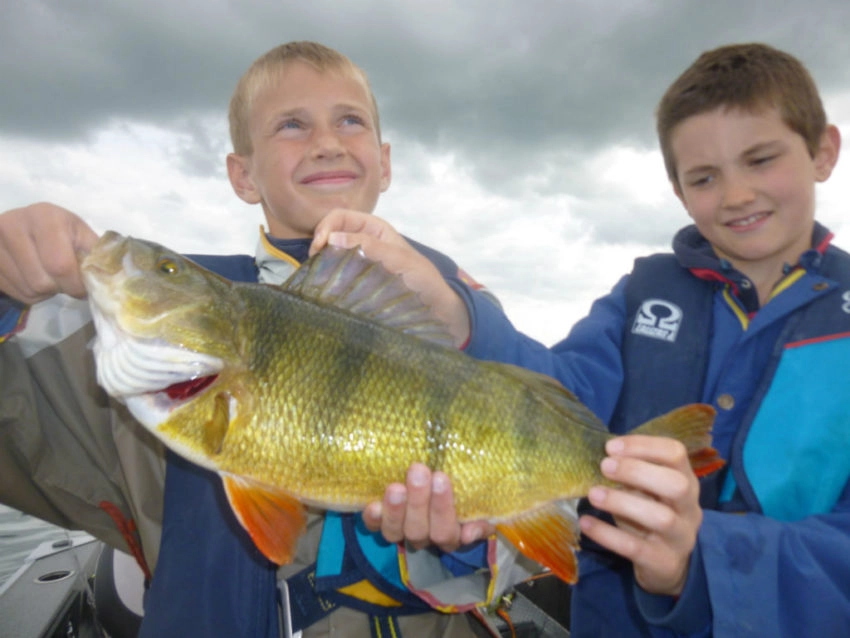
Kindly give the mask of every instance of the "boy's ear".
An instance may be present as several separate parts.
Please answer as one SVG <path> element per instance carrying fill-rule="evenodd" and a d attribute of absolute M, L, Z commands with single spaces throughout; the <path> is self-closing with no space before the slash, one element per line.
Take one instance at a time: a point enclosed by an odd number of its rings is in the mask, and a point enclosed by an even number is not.
<path fill-rule="evenodd" d="M 250 169 L 250 158 L 233 153 L 227 155 L 226 160 L 228 175 L 231 184 L 234 191 L 240 199 L 250 204 L 256 204 L 261 201 L 261 197 L 251 176 Z"/>
<path fill-rule="evenodd" d="M 815 177 L 818 182 L 826 181 L 830 176 L 838 160 L 841 143 L 841 137 L 839 129 L 834 125 L 828 125 L 822 135 L 820 145 L 814 159 L 815 169 Z"/>
<path fill-rule="evenodd" d="M 391 181 L 391 151 L 390 144 L 385 142 L 381 144 L 380 150 L 381 156 L 381 172 L 380 191 L 384 192 L 389 188 Z"/>

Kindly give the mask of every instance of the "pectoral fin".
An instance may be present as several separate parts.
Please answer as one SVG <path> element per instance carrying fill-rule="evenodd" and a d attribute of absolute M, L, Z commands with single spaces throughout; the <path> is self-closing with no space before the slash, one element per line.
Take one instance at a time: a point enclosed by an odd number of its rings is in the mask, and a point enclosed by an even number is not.
<path fill-rule="evenodd" d="M 304 506 L 290 495 L 244 478 L 225 475 L 223 481 L 228 500 L 238 520 L 248 532 L 258 549 L 271 561 L 280 565 L 289 563 L 292 559 L 297 542 L 304 529 L 306 521 Z"/>
<path fill-rule="evenodd" d="M 213 413 L 203 429 L 203 439 L 204 449 L 211 455 L 218 455 L 221 451 L 224 439 L 230 426 L 230 416 L 229 399 L 224 393 L 220 393 L 214 396 L 213 407 Z"/>
<path fill-rule="evenodd" d="M 553 502 L 545 506 L 496 525 L 497 529 L 526 556 L 549 568 L 553 573 L 564 581 L 571 584 L 577 582 L 578 576 L 577 560 L 575 553 L 579 547 L 577 521 L 574 511 L 557 502 Z"/>

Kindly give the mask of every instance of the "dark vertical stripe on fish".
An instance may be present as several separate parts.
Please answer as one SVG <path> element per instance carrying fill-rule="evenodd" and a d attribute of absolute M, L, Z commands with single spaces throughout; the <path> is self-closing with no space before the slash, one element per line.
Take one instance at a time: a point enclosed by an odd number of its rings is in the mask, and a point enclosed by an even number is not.
<path fill-rule="evenodd" d="M 338 335 L 334 350 L 327 353 L 327 358 L 323 367 L 325 375 L 321 381 L 322 391 L 333 398 L 333 414 L 329 414 L 322 433 L 331 436 L 335 435 L 337 428 L 342 425 L 347 415 L 359 413 L 351 407 L 365 400 L 361 386 L 369 380 L 368 368 L 376 363 L 373 354 L 380 341 L 377 331 L 362 321 L 340 321 L 334 328 L 334 334 Z"/>
<path fill-rule="evenodd" d="M 431 470 L 444 470 L 449 436 L 452 427 L 449 418 L 453 404 L 460 393 L 464 392 L 470 379 L 461 379 L 457 382 L 446 382 L 446 379 L 454 378 L 460 370 L 456 369 L 447 370 L 439 367 L 439 361 L 436 359 L 432 362 L 426 360 L 426 365 L 432 365 L 431 373 L 439 375 L 444 382 L 431 384 L 432 392 L 425 397 L 424 406 L 425 413 L 428 417 L 424 425 L 427 457 L 425 462 Z"/>
<path fill-rule="evenodd" d="M 517 396 L 514 408 L 515 426 L 512 430 L 515 455 L 515 468 L 520 476 L 534 476 L 542 441 L 533 434 L 544 431 L 540 423 L 551 415 L 547 409 L 540 410 L 540 399 L 536 392 L 529 386 L 523 386 Z"/>

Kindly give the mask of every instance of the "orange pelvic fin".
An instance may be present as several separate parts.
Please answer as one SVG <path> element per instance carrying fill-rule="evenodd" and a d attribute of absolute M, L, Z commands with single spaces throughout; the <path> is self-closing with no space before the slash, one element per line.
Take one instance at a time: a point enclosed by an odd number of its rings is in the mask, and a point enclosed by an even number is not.
<path fill-rule="evenodd" d="M 289 563 L 292 559 L 298 539 L 302 533 L 306 522 L 304 506 L 290 495 L 244 478 L 224 474 L 223 481 L 228 500 L 239 521 L 248 532 L 258 549 L 271 561 L 280 565 Z"/>
<path fill-rule="evenodd" d="M 567 583 L 574 584 L 578 579 L 578 568 L 575 552 L 579 549 L 577 521 L 575 513 L 572 509 L 559 502 L 553 502 L 541 508 L 521 514 L 514 518 L 496 525 L 497 530 L 503 534 L 521 553 L 551 570 L 554 574 Z"/>
<path fill-rule="evenodd" d="M 683 443 L 688 451 L 692 468 L 697 476 L 703 477 L 721 468 L 725 463 L 711 444 L 711 432 L 716 412 L 712 406 L 705 404 L 690 404 L 674 410 L 649 421 L 637 428 L 631 433 L 664 436 L 676 439 Z"/>

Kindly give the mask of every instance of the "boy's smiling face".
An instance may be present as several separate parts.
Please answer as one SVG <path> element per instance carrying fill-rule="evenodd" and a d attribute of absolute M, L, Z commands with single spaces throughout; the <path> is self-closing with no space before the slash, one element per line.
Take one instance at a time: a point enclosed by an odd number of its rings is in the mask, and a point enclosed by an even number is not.
<path fill-rule="evenodd" d="M 228 169 L 234 190 L 247 203 L 262 203 L 271 235 L 281 238 L 310 237 L 317 223 L 332 209 L 342 207 L 371 213 L 381 192 L 388 188 L 391 176 L 389 144 L 380 144 L 369 91 L 359 78 L 337 72 L 319 72 L 306 63 L 296 61 L 288 64 L 282 69 L 278 80 L 257 94 L 251 110 L 251 136 L 253 151 L 250 156 L 228 155 Z"/>
<path fill-rule="evenodd" d="M 676 161 L 678 182 L 676 193 L 703 235 L 712 245 L 718 255 L 752 278 L 776 275 L 771 284 L 779 278 L 784 263 L 796 264 L 801 253 L 810 248 L 815 208 L 815 184 L 828 178 L 837 160 L 840 138 L 836 127 L 830 126 L 824 134 L 818 154 L 812 158 L 802 137 L 787 126 L 775 108 L 767 107 L 756 112 L 721 108 L 690 117 L 676 126 L 671 137 L 671 147 Z"/>

